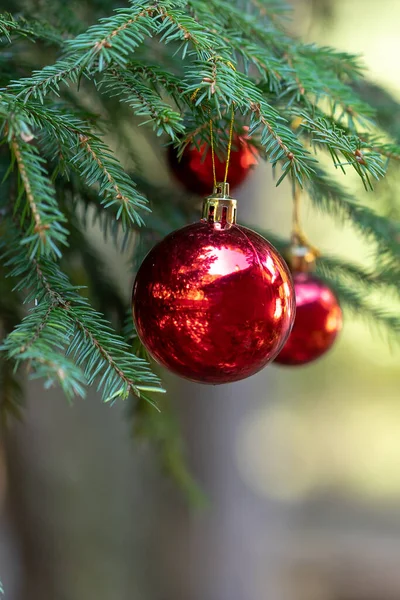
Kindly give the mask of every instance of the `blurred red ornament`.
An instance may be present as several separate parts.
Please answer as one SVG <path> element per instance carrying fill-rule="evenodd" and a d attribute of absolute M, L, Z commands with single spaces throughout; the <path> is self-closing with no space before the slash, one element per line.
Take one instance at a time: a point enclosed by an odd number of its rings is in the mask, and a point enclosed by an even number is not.
<path fill-rule="evenodd" d="M 222 193 L 205 200 L 203 216 L 207 217 L 198 222 L 173 232 L 151 250 L 139 269 L 133 289 L 133 313 L 138 335 L 152 357 L 158 362 L 182 377 L 202 383 L 217 384 L 233 382 L 255 374 L 276 356 L 286 340 L 292 327 L 295 311 L 294 291 L 290 272 L 280 255 L 268 241 L 253 231 L 235 224 L 236 201 L 229 198 L 226 188 L 221 184 Z"/>
<path fill-rule="evenodd" d="M 189 191 L 202 196 L 210 194 L 214 186 L 211 148 L 204 144 L 198 149 L 190 144 L 186 147 L 180 160 L 178 159 L 176 149 L 171 145 L 168 150 L 168 162 L 173 173 L 184 186 Z M 258 163 L 258 150 L 248 142 L 246 135 L 240 136 L 236 134 L 233 138 L 228 175 L 231 190 L 243 183 L 250 171 Z M 224 181 L 226 163 L 215 156 L 216 181 Z"/>
<path fill-rule="evenodd" d="M 342 312 L 337 298 L 330 288 L 314 275 L 306 272 L 297 272 L 293 276 L 296 300 L 296 316 L 292 331 L 285 345 L 275 360 L 278 364 L 294 366 L 306 364 L 315 360 L 327 352 L 333 344 L 342 326 Z"/>

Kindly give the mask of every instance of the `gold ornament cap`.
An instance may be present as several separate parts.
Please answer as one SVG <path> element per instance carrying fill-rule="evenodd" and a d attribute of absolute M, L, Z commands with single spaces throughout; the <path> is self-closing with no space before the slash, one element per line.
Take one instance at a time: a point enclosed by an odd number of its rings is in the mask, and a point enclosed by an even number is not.
<path fill-rule="evenodd" d="M 220 183 L 216 183 L 212 194 L 203 200 L 203 207 L 202 218 L 206 220 L 209 224 L 219 224 L 222 229 L 236 223 L 237 201 L 229 195 L 229 184 L 224 182 Z"/>
<path fill-rule="evenodd" d="M 286 254 L 288 263 L 292 272 L 299 272 L 306 273 L 314 270 L 317 256 L 316 252 L 313 249 L 306 245 L 296 243 L 292 243 L 289 247 Z"/>

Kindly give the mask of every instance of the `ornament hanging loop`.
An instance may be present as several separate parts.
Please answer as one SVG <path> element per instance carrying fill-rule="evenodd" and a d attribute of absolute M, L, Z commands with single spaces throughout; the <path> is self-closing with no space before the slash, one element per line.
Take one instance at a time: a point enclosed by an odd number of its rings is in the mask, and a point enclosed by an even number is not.
<path fill-rule="evenodd" d="M 229 168 L 232 145 L 233 136 L 234 116 L 234 105 L 232 102 L 231 109 L 231 115 L 228 144 L 226 164 L 225 169 L 224 182 L 225 186 L 227 183 Z M 214 191 L 217 185 L 216 175 L 215 154 L 215 149 L 213 127 L 213 122 L 211 118 L 209 122 L 210 126 L 210 140 L 212 161 L 213 175 Z"/>
<path fill-rule="evenodd" d="M 316 259 L 320 254 L 319 250 L 309 242 L 300 225 L 300 188 L 293 182 L 293 208 L 292 225 L 291 244 L 289 249 L 288 258 L 291 269 L 295 272 L 309 272 L 314 270 Z"/>
<path fill-rule="evenodd" d="M 224 184 L 228 183 L 227 182 L 229 168 L 230 160 L 232 145 L 233 134 L 234 116 L 234 106 L 232 102 L 231 113 L 231 117 L 230 126 L 229 137 L 227 153 L 226 167 L 225 169 Z"/>

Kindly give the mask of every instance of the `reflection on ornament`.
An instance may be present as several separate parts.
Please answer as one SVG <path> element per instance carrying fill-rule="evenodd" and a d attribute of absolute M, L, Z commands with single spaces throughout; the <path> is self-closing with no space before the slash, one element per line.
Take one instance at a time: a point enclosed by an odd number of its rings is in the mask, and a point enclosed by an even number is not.
<path fill-rule="evenodd" d="M 205 200 L 205 214 L 211 217 L 173 232 L 153 248 L 140 267 L 133 289 L 133 314 L 139 337 L 153 358 L 176 374 L 194 381 L 213 384 L 233 382 L 247 377 L 257 372 L 275 357 L 287 339 L 293 323 L 295 308 L 293 284 L 286 264 L 269 242 L 256 233 L 235 223 L 236 202 L 224 195 Z"/>
<path fill-rule="evenodd" d="M 275 363 L 293 366 L 306 364 L 315 360 L 327 352 L 333 344 L 342 326 L 342 312 L 336 297 L 330 288 L 315 276 L 308 273 L 295 273 L 293 277 L 296 297 L 296 317 L 292 331 L 285 345 L 275 360 Z"/>
<path fill-rule="evenodd" d="M 212 156 L 211 149 L 204 144 L 198 150 L 196 147 L 188 145 L 185 149 L 180 160 L 178 159 L 176 150 L 172 145 L 168 149 L 168 161 L 171 169 L 176 178 L 182 183 L 187 190 L 196 194 L 203 196 L 209 194 L 213 188 L 213 177 Z M 233 146 L 230 158 L 228 175 L 231 189 L 241 185 L 248 175 L 251 169 L 254 168 L 258 161 L 258 152 L 256 148 L 248 142 L 245 135 L 240 136 L 235 135 L 233 139 Z M 215 167 L 217 180 L 222 180 L 224 177 L 226 162 L 220 160 L 215 155 Z"/>

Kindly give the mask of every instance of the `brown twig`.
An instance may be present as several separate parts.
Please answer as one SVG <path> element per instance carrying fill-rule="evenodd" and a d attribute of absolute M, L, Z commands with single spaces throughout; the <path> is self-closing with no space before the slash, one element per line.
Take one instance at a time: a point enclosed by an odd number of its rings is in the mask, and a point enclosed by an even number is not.
<path fill-rule="evenodd" d="M 141 18 L 147 15 L 151 16 L 158 7 L 154 5 L 145 9 L 144 9 L 134 17 L 133 17 L 124 23 L 114 30 L 103 39 L 95 43 L 92 50 L 96 53 L 102 50 L 102 48 L 109 48 L 113 46 L 111 40 L 121 32 L 128 28 L 131 25 L 136 22 Z"/>
<path fill-rule="evenodd" d="M 250 105 L 250 109 L 255 113 L 263 124 L 268 130 L 271 136 L 276 140 L 278 144 L 284 152 L 289 161 L 295 161 L 295 155 L 289 149 L 280 137 L 274 130 L 271 125 L 265 117 L 261 114 L 261 110 L 260 105 L 249 100 Z"/>
<path fill-rule="evenodd" d="M 55 304 L 51 303 L 48 308 L 43 318 L 40 323 L 37 327 L 32 337 L 29 342 L 28 342 L 19 349 L 19 353 L 21 354 L 27 351 L 36 341 L 40 336 L 41 333 L 45 327 L 52 311 L 53 311 L 56 306 Z"/>
<path fill-rule="evenodd" d="M 23 183 L 27 199 L 28 200 L 32 215 L 35 225 L 34 230 L 36 234 L 37 232 L 44 243 L 46 240 L 46 232 L 50 226 L 42 223 L 41 216 L 36 203 L 29 178 L 27 174 L 25 165 L 20 148 L 19 144 L 15 135 L 11 138 L 11 146 L 17 163 L 20 176 Z"/>
<path fill-rule="evenodd" d="M 83 134 L 79 134 L 79 140 L 81 144 L 103 172 L 106 177 L 116 193 L 116 198 L 127 204 L 129 203 L 129 199 L 127 196 L 123 195 L 117 183 L 96 153 L 93 149 L 89 142 L 89 137 Z"/>

